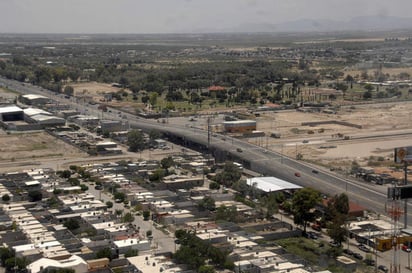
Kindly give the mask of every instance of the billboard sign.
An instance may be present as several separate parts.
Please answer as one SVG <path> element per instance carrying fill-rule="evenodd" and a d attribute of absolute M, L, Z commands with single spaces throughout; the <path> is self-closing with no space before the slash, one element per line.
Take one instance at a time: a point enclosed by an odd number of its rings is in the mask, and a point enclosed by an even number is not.
<path fill-rule="evenodd" d="M 412 162 L 412 146 L 408 146 L 410 147 L 403 147 L 395 148 L 394 155 L 394 159 L 396 163 Z"/>

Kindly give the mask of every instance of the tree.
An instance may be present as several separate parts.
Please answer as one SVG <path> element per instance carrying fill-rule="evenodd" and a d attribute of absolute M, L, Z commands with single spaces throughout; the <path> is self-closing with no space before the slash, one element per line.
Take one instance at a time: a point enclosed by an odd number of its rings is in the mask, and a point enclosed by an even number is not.
<path fill-rule="evenodd" d="M 214 190 L 219 190 L 220 188 L 220 184 L 212 181 L 211 183 L 210 181 L 209 188 L 209 189 Z"/>
<path fill-rule="evenodd" d="M 312 221 L 314 219 L 314 215 L 311 211 L 315 206 L 319 201 L 320 203 L 321 198 L 318 192 L 310 188 L 304 188 L 295 192 L 292 199 L 292 211 L 294 218 L 294 223 L 299 225 L 303 225 L 304 231 L 306 233 L 306 227 L 308 222 Z"/>
<path fill-rule="evenodd" d="M 86 191 L 89 189 L 87 185 L 83 184 L 80 184 L 81 191 L 85 192 Z"/>
<path fill-rule="evenodd" d="M 5 266 L 5 261 L 10 258 L 14 257 L 14 254 L 9 248 L 5 247 L 0 247 L 0 255 L 1 265 L 4 266 Z"/>
<path fill-rule="evenodd" d="M 115 201 L 120 203 L 125 201 L 126 199 L 126 195 L 122 192 L 115 192 L 114 195 L 114 199 L 118 201 Z"/>
<path fill-rule="evenodd" d="M 364 87 L 365 90 L 370 92 L 374 90 L 374 86 L 371 84 L 365 84 Z"/>
<path fill-rule="evenodd" d="M 125 255 L 126 259 L 127 257 L 131 257 L 138 256 L 138 250 L 136 249 L 130 249 L 126 251 Z"/>
<path fill-rule="evenodd" d="M 216 209 L 215 200 L 211 197 L 209 196 L 205 196 L 198 204 L 198 206 L 199 210 L 203 211 L 205 210 L 214 211 Z"/>
<path fill-rule="evenodd" d="M 154 106 L 157 104 L 158 93 L 154 92 L 150 94 L 150 98 L 149 100 L 151 105 Z"/>
<path fill-rule="evenodd" d="M 107 208 L 109 208 L 109 209 L 113 207 L 113 202 L 109 201 L 108 201 L 104 204 L 106 204 Z"/>
<path fill-rule="evenodd" d="M 328 232 L 329 236 L 336 242 L 340 243 L 344 241 L 347 235 L 347 230 L 345 226 L 349 211 L 349 202 L 347 194 L 342 193 L 341 195 L 336 195 L 328 201 L 326 212 L 326 216 L 328 221 L 329 219 Z"/>
<path fill-rule="evenodd" d="M 167 157 L 162 159 L 160 163 L 162 168 L 165 169 L 167 169 L 173 166 L 174 165 L 174 161 L 172 157 L 170 156 Z"/>
<path fill-rule="evenodd" d="M 5 260 L 6 273 L 7 272 L 16 272 L 18 269 L 19 272 L 23 272 L 20 270 L 25 270 L 30 263 L 30 261 L 25 257 L 19 258 L 21 257 L 12 257 Z M 14 269 L 17 265 L 17 270 L 15 269 Z"/>
<path fill-rule="evenodd" d="M 155 140 L 160 138 L 161 137 L 161 133 L 157 130 L 153 129 L 149 132 L 149 138 L 151 142 L 155 141 Z"/>
<path fill-rule="evenodd" d="M 146 210 L 144 212 L 143 210 L 143 215 L 144 221 L 148 221 L 150 216 L 150 211 Z"/>
<path fill-rule="evenodd" d="M 114 256 L 110 248 L 109 247 L 105 247 L 107 248 L 104 248 L 96 252 L 96 259 L 107 258 L 110 260 L 111 260 L 115 257 Z"/>
<path fill-rule="evenodd" d="M 228 187 L 230 187 L 241 178 L 241 171 L 238 166 L 235 165 L 231 162 L 226 162 L 224 166 L 223 171 L 217 174 L 215 178 L 215 181 Z"/>
<path fill-rule="evenodd" d="M 65 95 L 72 96 L 74 95 L 74 88 L 72 86 L 68 85 L 66 87 L 65 85 L 64 91 L 63 91 Z"/>
<path fill-rule="evenodd" d="M 77 219 L 71 218 L 67 220 L 63 223 L 63 226 L 70 230 L 71 231 L 72 231 L 79 228 L 80 226 L 79 221 Z"/>
<path fill-rule="evenodd" d="M 2 201 L 5 202 L 9 202 L 11 198 L 10 197 L 8 194 L 4 194 L 2 197 Z"/>
<path fill-rule="evenodd" d="M 127 213 L 123 216 L 122 222 L 126 223 L 130 223 L 129 224 L 133 222 L 135 219 L 135 217 L 129 212 Z"/>
<path fill-rule="evenodd" d="M 32 202 L 41 201 L 43 196 L 41 191 L 36 190 L 28 192 L 28 197 L 30 202 Z"/>
<path fill-rule="evenodd" d="M 136 152 L 143 149 L 144 145 L 144 137 L 142 132 L 138 130 L 132 130 L 128 133 L 127 138 L 127 143 L 129 147 L 129 150 L 133 152 Z"/>
<path fill-rule="evenodd" d="M 65 178 L 67 179 L 71 177 L 71 171 L 69 170 L 64 170 L 62 171 L 58 171 L 57 173 L 60 177 Z"/>
<path fill-rule="evenodd" d="M 232 222 L 236 222 L 238 217 L 238 215 L 237 208 L 234 206 L 226 207 L 228 206 L 222 205 L 216 210 L 215 219 L 218 220 L 223 220 Z"/>
<path fill-rule="evenodd" d="M 363 93 L 363 97 L 365 100 L 373 98 L 372 97 L 372 92 L 371 91 L 367 91 Z"/>
<path fill-rule="evenodd" d="M 199 267 L 198 272 L 199 273 L 214 273 L 216 272 L 214 268 L 214 267 L 206 265 L 203 265 Z"/>

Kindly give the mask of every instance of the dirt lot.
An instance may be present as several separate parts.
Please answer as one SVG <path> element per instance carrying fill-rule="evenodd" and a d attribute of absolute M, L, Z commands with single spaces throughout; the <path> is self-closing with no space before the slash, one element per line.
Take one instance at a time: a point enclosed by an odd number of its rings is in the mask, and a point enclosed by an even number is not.
<path fill-rule="evenodd" d="M 259 140 L 250 140 L 251 142 L 284 153 L 292 158 L 300 154 L 308 161 L 315 162 L 329 167 L 336 164 L 349 166 L 354 159 L 365 166 L 370 156 L 383 157 L 385 161 L 393 162 L 393 151 L 394 147 L 412 146 L 412 140 L 409 136 L 412 132 L 412 103 L 407 103 L 395 103 L 355 106 L 342 108 L 336 114 L 314 113 L 306 113 L 293 111 L 274 113 L 267 113 L 258 118 L 258 130 L 265 131 L 267 138 Z M 336 124 L 325 124 L 313 126 L 301 126 L 302 122 L 327 121 L 334 121 L 334 120 L 347 122 L 362 126 L 360 129 Z M 271 131 L 278 131 L 281 135 L 280 140 L 269 137 Z"/>
<path fill-rule="evenodd" d="M 34 164 L 39 161 L 45 159 L 75 158 L 87 156 L 87 155 L 72 146 L 57 139 L 44 132 L 18 133 L 7 134 L 3 131 L 0 131 L 0 168 L 12 164 L 18 165 L 19 162 L 25 162 L 25 164 L 33 163 Z"/>

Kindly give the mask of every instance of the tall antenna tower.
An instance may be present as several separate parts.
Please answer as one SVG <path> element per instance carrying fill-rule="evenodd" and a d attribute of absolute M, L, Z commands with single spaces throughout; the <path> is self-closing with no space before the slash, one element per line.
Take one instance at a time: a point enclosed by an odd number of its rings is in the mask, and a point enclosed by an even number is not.
<path fill-rule="evenodd" d="M 390 273 L 400 273 L 400 259 L 399 236 L 399 220 L 400 218 L 404 213 L 399 201 L 396 199 L 390 201 L 390 204 L 388 208 L 387 206 L 387 212 L 390 217 L 391 217 L 392 221 L 393 232 L 392 237 L 392 245 L 393 255 L 390 267 Z M 394 190 L 396 191 L 399 189 L 395 187 Z"/>

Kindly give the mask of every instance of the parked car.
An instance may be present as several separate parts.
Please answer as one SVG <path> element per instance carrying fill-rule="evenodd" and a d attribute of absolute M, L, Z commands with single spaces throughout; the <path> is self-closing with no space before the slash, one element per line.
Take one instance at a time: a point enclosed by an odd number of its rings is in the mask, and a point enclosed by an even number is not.
<path fill-rule="evenodd" d="M 363 256 L 359 253 L 355 253 L 354 251 L 353 256 L 353 257 L 359 260 L 362 260 L 363 258 Z"/>
<path fill-rule="evenodd" d="M 379 270 L 383 272 L 386 273 L 388 272 L 388 268 L 384 265 L 379 265 L 378 267 L 378 271 Z"/>
<path fill-rule="evenodd" d="M 329 245 L 333 247 L 337 247 L 341 246 L 341 244 L 337 242 L 333 241 L 331 241 L 330 240 Z"/>
<path fill-rule="evenodd" d="M 343 252 L 344 253 L 348 255 L 352 255 L 351 256 L 353 255 L 353 251 L 347 248 L 348 249 L 344 249 Z"/>
<path fill-rule="evenodd" d="M 318 239 L 318 235 L 316 233 L 312 232 L 307 232 L 303 235 L 307 238 L 310 239 L 314 239 L 314 240 Z"/>
<path fill-rule="evenodd" d="M 411 248 L 410 250 L 409 246 L 406 245 L 402 245 L 402 250 L 409 253 L 410 251 L 411 253 Z"/>
<path fill-rule="evenodd" d="M 312 229 L 317 231 L 321 231 L 321 226 L 318 224 L 312 224 L 311 227 Z"/>
<path fill-rule="evenodd" d="M 373 266 L 375 266 L 375 260 L 371 259 L 365 259 L 364 261 L 366 265 Z"/>
<path fill-rule="evenodd" d="M 359 244 L 358 247 L 359 249 L 367 253 L 371 252 L 370 251 L 370 249 L 366 246 L 362 244 Z"/>

